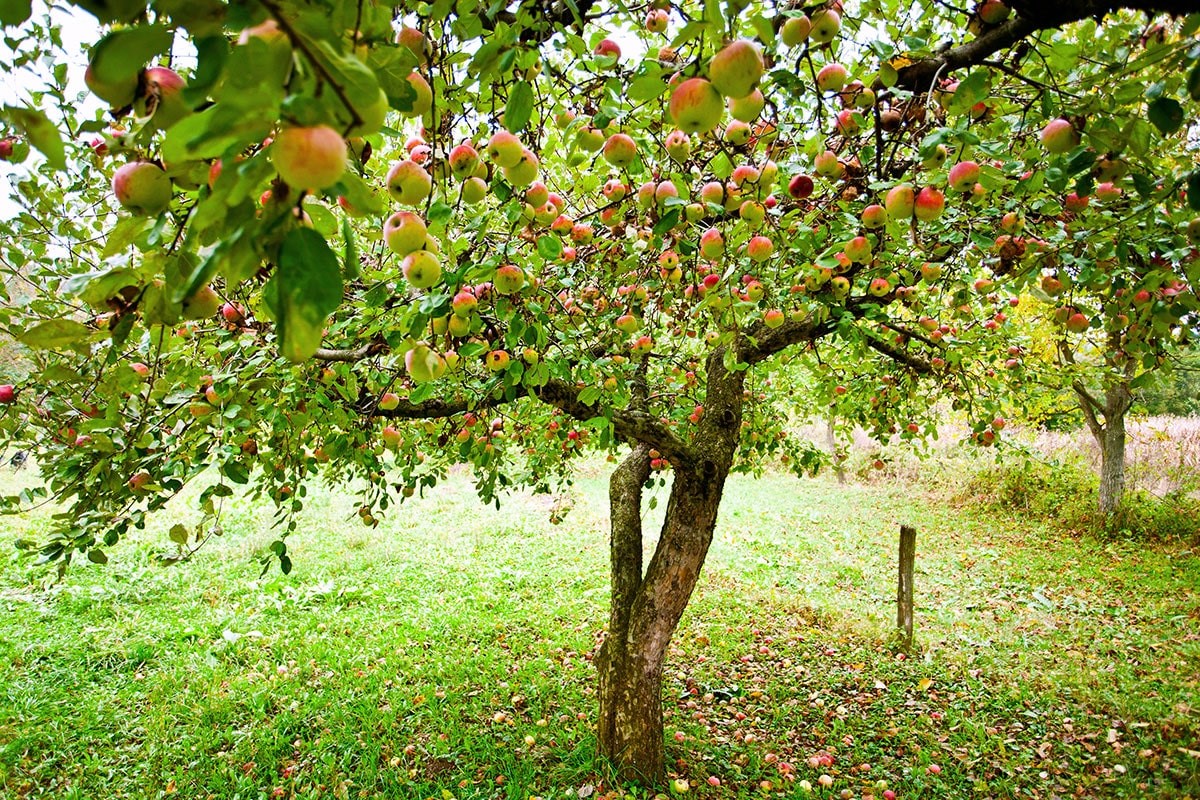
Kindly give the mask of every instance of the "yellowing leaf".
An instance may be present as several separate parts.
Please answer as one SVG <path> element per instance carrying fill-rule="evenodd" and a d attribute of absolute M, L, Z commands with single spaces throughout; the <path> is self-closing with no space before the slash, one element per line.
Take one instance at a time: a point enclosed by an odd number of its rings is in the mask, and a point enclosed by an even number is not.
<path fill-rule="evenodd" d="M 927 678 L 923 678 L 918 682 L 917 687 L 919 691 L 927 691 L 931 687 L 933 683 L 932 679 Z"/>

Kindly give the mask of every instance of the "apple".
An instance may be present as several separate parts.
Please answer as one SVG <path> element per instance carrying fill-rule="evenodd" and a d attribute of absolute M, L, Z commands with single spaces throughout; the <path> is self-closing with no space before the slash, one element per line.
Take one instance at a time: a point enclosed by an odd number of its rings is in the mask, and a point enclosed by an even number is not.
<path fill-rule="evenodd" d="M 133 492 L 140 492 L 145 490 L 145 487 L 151 483 L 151 475 L 147 470 L 142 470 L 137 472 L 128 479 L 127 485 Z"/>
<path fill-rule="evenodd" d="M 476 177 L 471 177 L 466 179 L 463 183 L 460 191 L 460 195 L 464 203 L 473 205 L 482 202 L 486 197 L 488 189 L 488 185 L 483 179 Z"/>
<path fill-rule="evenodd" d="M 185 319 L 192 320 L 207 319 L 215 315 L 222 304 L 219 296 L 209 285 L 205 285 L 183 301 L 182 306 L 182 313 Z"/>
<path fill-rule="evenodd" d="M 688 780 L 681 778 L 674 778 L 671 784 L 671 791 L 677 794 L 683 794 L 688 792 L 690 788 L 690 784 Z"/>
<path fill-rule="evenodd" d="M 502 130 L 494 134 L 489 140 L 486 150 L 488 159 L 501 168 L 512 166 L 521 160 L 524 148 L 518 137 L 508 131 Z"/>
<path fill-rule="evenodd" d="M 763 323 L 769 328 L 774 329 L 782 326 L 786 319 L 785 313 L 778 309 L 768 309 L 763 316 Z"/>
<path fill-rule="evenodd" d="M 1081 197 L 1075 192 L 1069 192 L 1064 199 L 1064 207 L 1068 212 L 1075 213 L 1079 213 L 1087 209 L 1090 202 L 1090 195 L 1085 195 Z"/>
<path fill-rule="evenodd" d="M 915 193 L 912 187 L 906 184 L 902 184 L 892 188 L 886 196 L 884 205 L 888 216 L 894 220 L 906 220 L 912 218 L 915 207 Z"/>
<path fill-rule="evenodd" d="M 669 16 L 668 12 L 664 9 L 651 9 L 647 14 L 645 21 L 645 27 L 648 32 L 655 33 L 662 33 L 666 31 L 668 26 Z"/>
<path fill-rule="evenodd" d="M 753 261 L 760 262 L 767 260 L 774 253 L 774 246 L 771 239 L 762 235 L 756 235 L 750 239 L 746 246 L 746 253 Z"/>
<path fill-rule="evenodd" d="M 479 154 L 470 143 L 463 143 L 452 148 L 447 158 L 451 173 L 457 180 L 465 180 L 473 175 L 480 163 Z"/>
<path fill-rule="evenodd" d="M 725 244 L 723 236 L 719 230 L 715 228 L 708 228 L 701 236 L 699 240 L 699 248 L 701 253 L 705 258 L 712 259 L 718 259 L 724 252 L 725 248 Z"/>
<path fill-rule="evenodd" d="M 1095 189 L 1095 195 L 1098 200 L 1106 203 L 1118 200 L 1124 192 L 1112 182 L 1106 181 L 1098 184 Z"/>
<path fill-rule="evenodd" d="M 839 177 L 844 171 L 844 167 L 838 159 L 836 154 L 830 150 L 826 150 L 815 157 L 814 162 L 814 168 L 817 174 L 824 177 L 833 179 Z"/>
<path fill-rule="evenodd" d="M 922 166 L 927 169 L 932 170 L 940 169 L 949 156 L 949 150 L 945 145 L 939 144 L 933 150 L 930 154 L 922 160 Z"/>
<path fill-rule="evenodd" d="M 637 154 L 637 146 L 633 139 L 626 134 L 618 133 L 609 137 L 603 147 L 603 156 L 608 163 L 619 169 L 627 167 L 632 163 Z"/>
<path fill-rule="evenodd" d="M 493 281 L 493 286 L 496 292 L 502 295 L 509 295 L 517 293 L 524 287 L 526 280 L 525 272 L 519 267 L 514 265 L 505 265 L 497 268 Z"/>
<path fill-rule="evenodd" d="M 848 79 L 848 73 L 845 67 L 836 62 L 825 65 L 816 75 L 816 85 L 821 92 L 838 92 L 845 86 Z"/>
<path fill-rule="evenodd" d="M 310 127 L 286 127 L 275 136 L 270 148 L 271 160 L 282 179 L 289 185 L 298 189 L 325 189 L 338 182 L 346 170 L 348 150 L 345 142 L 340 134 L 330 126 L 321 125 Z"/>
<path fill-rule="evenodd" d="M 980 168 L 976 162 L 968 160 L 957 163 L 951 168 L 948 177 L 948 184 L 951 189 L 958 191 L 971 191 L 979 178 Z"/>
<path fill-rule="evenodd" d="M 845 298 L 849 293 L 851 287 L 849 279 L 844 276 L 839 275 L 830 280 L 830 288 L 835 298 L 840 299 Z"/>
<path fill-rule="evenodd" d="M 405 159 L 394 163 L 389 170 L 385 178 L 386 187 L 390 196 L 399 203 L 406 205 L 417 205 L 424 201 L 428 196 L 432 188 L 432 180 L 428 172 L 420 165 L 410 159 Z"/>
<path fill-rule="evenodd" d="M 227 302 L 221 306 L 220 312 L 225 321 L 233 325 L 242 325 L 245 321 L 245 311 L 239 306 L 233 303 Z"/>
<path fill-rule="evenodd" d="M 876 204 L 871 204 L 864 209 L 861 215 L 861 221 L 864 227 L 868 229 L 877 229 L 885 226 L 888 218 L 887 211 L 882 205 Z"/>
<path fill-rule="evenodd" d="M 1059 118 L 1051 121 L 1041 131 L 1040 140 L 1044 148 L 1051 154 L 1062 154 L 1072 151 L 1079 143 L 1079 137 L 1072 124 L 1066 119 Z"/>
<path fill-rule="evenodd" d="M 1018 213 L 1014 212 L 1008 212 L 1001 218 L 1000 223 L 1001 229 L 1010 234 L 1018 233 L 1023 226 L 1023 221 Z"/>
<path fill-rule="evenodd" d="M 406 79 L 409 85 L 414 91 L 416 96 L 409 110 L 400 112 L 407 117 L 418 117 L 428 113 L 432 110 L 433 93 L 428 81 L 419 73 L 414 71 L 409 74 Z"/>
<path fill-rule="evenodd" d="M 734 119 L 749 123 L 757 119 L 765 106 L 765 98 L 759 88 L 742 98 L 731 98 L 726 102 L 730 114 Z"/>
<path fill-rule="evenodd" d="M 795 199 L 803 199 L 809 197 L 812 193 L 814 189 L 814 182 L 810 176 L 803 174 L 797 174 L 790 179 L 788 186 L 788 194 Z"/>
<path fill-rule="evenodd" d="M 502 168 L 505 179 L 515 187 L 523 187 L 528 186 L 535 182 L 539 175 L 539 160 L 533 152 L 527 148 L 522 148 L 521 156 L 516 163 Z"/>
<path fill-rule="evenodd" d="M 922 279 L 927 283 L 932 283 L 940 279 L 943 273 L 942 267 L 938 264 L 930 262 L 924 262 L 921 267 L 921 273 Z"/>
<path fill-rule="evenodd" d="M 408 211 L 398 211 L 388 217 L 383 226 L 383 237 L 386 244 L 391 251 L 399 255 L 403 256 L 423 248 L 428 234 L 425 222 L 418 214 Z"/>
<path fill-rule="evenodd" d="M 864 264 L 868 263 L 872 257 L 872 245 L 869 239 L 864 236 L 857 236 L 844 245 L 844 251 L 846 255 L 853 263 Z"/>
<path fill-rule="evenodd" d="M 414 383 L 426 383 L 441 377 L 444 373 L 447 367 L 446 361 L 441 355 L 434 351 L 425 343 L 418 343 L 405 354 L 405 364 L 406 370 Z"/>
<path fill-rule="evenodd" d="M 811 29 L 811 22 L 808 15 L 801 15 L 787 18 L 780 29 L 780 37 L 786 47 L 792 48 L 798 46 L 808 39 Z"/>
<path fill-rule="evenodd" d="M 605 38 L 598 43 L 593 51 L 595 55 L 603 57 L 610 57 L 614 59 L 619 59 L 621 55 L 621 49 L 619 45 L 611 39 Z"/>
<path fill-rule="evenodd" d="M 826 44 L 832 41 L 841 29 L 841 17 L 839 11 L 829 7 L 815 12 L 811 18 L 811 26 L 809 37 L 819 44 Z"/>
<path fill-rule="evenodd" d="M 682 163 L 686 162 L 690 156 L 691 152 L 691 141 L 687 134 L 681 130 L 673 130 L 666 138 L 664 142 L 665 149 L 670 157 L 677 162 Z"/>
<path fill-rule="evenodd" d="M 140 117 L 151 115 L 151 125 L 160 130 L 165 130 L 191 112 L 183 99 L 184 80 L 175 71 L 165 67 L 156 66 L 145 69 L 142 74 L 141 85 L 144 91 L 143 95 L 137 101 L 135 110 Z"/>
<path fill-rule="evenodd" d="M 487 353 L 485 357 L 485 364 L 487 369 L 492 372 L 497 372 L 505 370 L 508 366 L 510 362 L 510 355 L 504 350 L 492 350 Z"/>
<path fill-rule="evenodd" d="M 943 212 L 945 206 L 944 197 L 941 191 L 931 186 L 926 186 L 920 190 L 915 199 L 914 212 L 918 220 L 925 222 L 933 221 L 939 218 Z"/>
<path fill-rule="evenodd" d="M 402 47 L 407 49 L 418 58 L 419 62 L 423 64 L 427 61 L 427 42 L 423 33 L 419 30 L 415 28 L 405 26 L 400 29 L 397 35 L 397 44 Z"/>
<path fill-rule="evenodd" d="M 738 120 L 734 120 L 727 125 L 723 135 L 723 140 L 735 147 L 740 147 L 748 143 L 751 137 L 752 130 L 749 124 Z"/>
<path fill-rule="evenodd" d="M 435 254 L 427 250 L 417 250 L 406 255 L 401 263 L 401 270 L 406 280 L 415 288 L 422 289 L 429 288 L 440 282 L 442 275 L 442 268 Z"/>
<path fill-rule="evenodd" d="M 888 294 L 892 288 L 890 283 L 886 278 L 878 277 L 872 280 L 868 288 L 868 293 L 876 297 L 882 297 Z"/>
<path fill-rule="evenodd" d="M 618 331 L 628 334 L 632 334 L 640 329 L 640 321 L 632 314 L 626 313 L 618 317 L 614 324 Z"/>
<path fill-rule="evenodd" d="M 1091 320 L 1086 315 L 1080 312 L 1075 312 L 1068 317 L 1065 324 L 1068 331 L 1078 333 L 1085 331 L 1091 326 Z"/>
<path fill-rule="evenodd" d="M 396 394 L 392 392 L 386 392 L 381 395 L 378 406 L 381 410 L 388 411 L 395 410 L 398 406 L 401 398 Z"/>
<path fill-rule="evenodd" d="M 669 104 L 669 114 L 673 123 L 686 134 L 704 133 L 712 130 L 719 124 L 724 111 L 724 105 L 721 95 L 712 83 L 702 78 L 691 78 L 680 83 L 673 92 Z"/>
<path fill-rule="evenodd" d="M 750 94 L 755 88 L 764 71 L 764 62 L 761 54 L 754 44 L 746 40 L 737 40 L 726 46 L 713 57 L 709 65 L 708 74 L 713 86 L 725 97 L 742 98 Z"/>
<path fill-rule="evenodd" d="M 149 216 L 159 214 L 168 207 L 173 196 L 171 181 L 162 168 L 156 164 L 145 161 L 129 162 L 117 169 L 112 178 L 112 189 L 119 205 L 137 215 Z"/>
<path fill-rule="evenodd" d="M 0 385 L 0 403 L 5 404 L 10 404 L 16 402 L 16 390 L 14 386 L 10 384 Z"/>
<path fill-rule="evenodd" d="M 1010 8 L 1001 0 L 984 0 L 976 6 L 976 12 L 979 17 L 985 24 L 994 25 L 1004 22 L 1010 16 Z"/>
<path fill-rule="evenodd" d="M 848 109 L 844 109 L 839 111 L 835 118 L 835 128 L 840 135 L 847 137 L 855 136 L 860 131 L 861 127 L 857 118 L 854 112 Z"/>
<path fill-rule="evenodd" d="M 633 356 L 642 356 L 650 354 L 653 348 L 653 339 L 648 335 L 642 335 L 637 338 L 631 346 L 630 351 Z"/>
<path fill-rule="evenodd" d="M 95 73 L 91 65 L 85 69 L 84 82 L 91 92 L 114 108 L 118 109 L 130 106 L 135 100 L 139 86 L 139 79 L 137 74 L 130 75 L 125 80 L 110 82 L 101 81 Z"/>

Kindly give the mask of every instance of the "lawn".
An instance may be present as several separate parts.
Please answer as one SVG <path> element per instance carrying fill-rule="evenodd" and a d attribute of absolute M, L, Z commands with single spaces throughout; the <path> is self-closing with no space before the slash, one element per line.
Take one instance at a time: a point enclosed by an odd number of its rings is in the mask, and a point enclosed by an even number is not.
<path fill-rule="evenodd" d="M 550 525 L 551 498 L 516 495 L 498 511 L 478 504 L 465 475 L 389 514 L 375 530 L 358 523 L 354 498 L 323 489 L 310 495 L 300 533 L 288 541 L 293 573 L 260 575 L 258 559 L 275 536 L 270 511 L 240 497 L 227 502 L 223 533 L 186 565 L 159 567 L 169 525 L 192 517 L 185 503 L 139 539 L 113 548 L 108 566 L 81 564 L 62 582 L 44 589 L 27 561 L 0 564 L 0 798 L 79 798 L 583 798 L 641 791 L 611 784 L 594 754 L 593 654 L 604 629 L 608 588 L 604 469 L 581 475 L 563 523 Z M 901 798 L 1200 797 L 1200 551 L 1178 544 L 1153 546 L 1072 536 L 898 484 L 848 485 L 778 475 L 732 481 L 702 582 L 675 640 L 664 685 L 670 767 L 697 797 L 882 797 L 883 782 Z M 917 647 L 905 656 L 893 639 L 897 527 L 902 522 L 917 526 Z M 5 543 L 47 524 L 36 517 L 2 522 Z"/>

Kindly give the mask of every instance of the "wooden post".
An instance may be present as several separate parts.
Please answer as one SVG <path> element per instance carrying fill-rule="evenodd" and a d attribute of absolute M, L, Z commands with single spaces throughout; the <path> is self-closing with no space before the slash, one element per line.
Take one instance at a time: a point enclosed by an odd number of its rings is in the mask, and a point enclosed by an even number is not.
<path fill-rule="evenodd" d="M 914 602 L 913 587 L 916 529 L 902 524 L 900 531 L 899 566 L 897 601 L 897 627 L 904 631 L 904 645 L 906 649 L 912 646 L 913 630 Z"/>

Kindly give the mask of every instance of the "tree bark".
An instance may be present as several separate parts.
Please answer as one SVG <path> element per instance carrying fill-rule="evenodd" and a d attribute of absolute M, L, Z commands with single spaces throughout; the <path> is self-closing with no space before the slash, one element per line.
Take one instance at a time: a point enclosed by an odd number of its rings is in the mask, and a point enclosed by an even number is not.
<path fill-rule="evenodd" d="M 741 424 L 743 372 L 727 372 L 722 364 L 723 348 L 709 357 L 706 411 L 693 440 L 693 457 L 673 465 L 674 478 L 658 543 L 643 577 L 642 572 L 642 536 L 641 513 L 642 487 L 649 475 L 649 446 L 640 443 L 610 478 L 611 558 L 612 602 L 608 633 L 597 656 L 600 714 L 598 732 L 600 753 L 612 763 L 621 781 L 658 782 L 664 775 L 664 746 L 661 677 L 668 646 L 692 594 L 712 540 L 725 481 L 731 468 Z"/>
<path fill-rule="evenodd" d="M 1099 510 L 1106 518 L 1119 510 L 1122 503 L 1125 485 L 1126 415 L 1133 402 L 1133 396 L 1127 381 L 1123 380 L 1106 385 L 1102 401 L 1090 393 L 1082 384 L 1077 382 L 1073 387 L 1079 400 L 1087 426 L 1100 450 L 1101 456 L 1099 495 Z"/>

